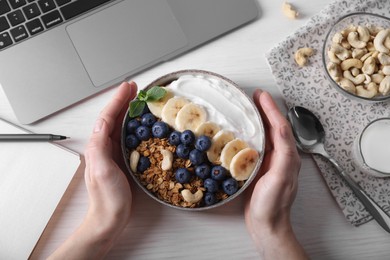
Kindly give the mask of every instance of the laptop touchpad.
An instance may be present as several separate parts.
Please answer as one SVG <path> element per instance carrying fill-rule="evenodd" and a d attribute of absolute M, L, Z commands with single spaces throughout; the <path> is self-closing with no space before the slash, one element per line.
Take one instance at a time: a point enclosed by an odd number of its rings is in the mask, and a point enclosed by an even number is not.
<path fill-rule="evenodd" d="M 134 0 L 129 1 L 124 1 L 108 8 L 68 26 L 67 31 L 92 81 L 95 86 L 100 86 L 113 80 L 130 73 L 138 71 L 151 65 L 165 56 L 187 45 L 187 40 L 185 36 L 166 1 Z"/>

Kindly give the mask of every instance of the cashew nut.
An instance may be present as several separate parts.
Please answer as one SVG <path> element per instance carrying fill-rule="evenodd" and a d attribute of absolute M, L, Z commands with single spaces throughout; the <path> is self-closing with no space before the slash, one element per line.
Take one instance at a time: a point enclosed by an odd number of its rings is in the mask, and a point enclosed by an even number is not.
<path fill-rule="evenodd" d="M 351 71 L 352 75 L 355 77 L 360 74 L 360 70 L 357 68 L 352 68 Z"/>
<path fill-rule="evenodd" d="M 364 61 L 364 64 L 362 68 L 362 71 L 364 74 L 371 75 L 377 70 L 377 67 L 376 62 L 374 57 L 370 57 Z"/>
<path fill-rule="evenodd" d="M 332 44 L 330 51 L 334 53 L 340 60 L 345 60 L 352 56 L 349 50 L 343 47 L 339 44 Z"/>
<path fill-rule="evenodd" d="M 377 95 L 378 91 L 378 87 L 376 83 L 372 82 L 370 83 L 364 87 L 360 85 L 358 86 L 356 86 L 356 94 L 361 97 L 370 98 L 371 98 Z"/>
<path fill-rule="evenodd" d="M 137 167 L 140 156 L 140 153 L 138 151 L 134 150 L 133 150 L 130 155 L 130 159 L 129 160 L 130 164 L 130 168 L 133 173 L 136 173 L 137 171 Z"/>
<path fill-rule="evenodd" d="M 378 57 L 379 62 L 383 65 L 390 65 L 390 56 L 387 54 L 383 53 L 379 53 L 377 59 Z"/>
<path fill-rule="evenodd" d="M 369 41 L 371 37 L 370 32 L 367 27 L 363 26 L 358 26 L 357 29 L 357 31 L 359 35 L 359 40 L 366 42 L 368 42 Z"/>
<path fill-rule="evenodd" d="M 290 3 L 286 2 L 284 2 L 282 6 L 282 10 L 285 16 L 291 19 L 295 19 L 297 18 L 299 14 L 293 7 Z"/>
<path fill-rule="evenodd" d="M 332 37 L 332 41 L 333 43 L 337 43 L 339 44 L 343 41 L 344 37 L 340 32 L 338 32 Z"/>
<path fill-rule="evenodd" d="M 344 78 L 349 79 L 354 85 L 358 85 L 362 83 L 366 80 L 366 78 L 364 74 L 360 74 L 355 77 L 353 76 L 349 70 L 347 70 L 343 72 L 343 74 Z"/>
<path fill-rule="evenodd" d="M 384 75 L 376 73 L 376 74 L 371 75 L 371 77 L 372 81 L 376 83 L 376 84 L 380 84 L 383 79 L 384 79 Z"/>
<path fill-rule="evenodd" d="M 390 49 L 390 37 L 386 37 L 384 42 L 384 46 L 388 49 Z"/>
<path fill-rule="evenodd" d="M 165 171 L 171 169 L 172 167 L 173 160 L 173 156 L 172 152 L 168 150 L 162 149 L 161 152 L 163 159 L 161 165 L 161 169 Z"/>
<path fill-rule="evenodd" d="M 348 79 L 344 78 L 340 80 L 339 85 L 345 90 L 351 93 L 355 94 L 356 93 L 356 89 L 355 85 Z"/>
<path fill-rule="evenodd" d="M 344 37 L 347 37 L 350 32 L 355 32 L 357 31 L 357 27 L 353 25 L 350 25 L 350 26 L 346 28 L 340 32 Z"/>
<path fill-rule="evenodd" d="M 371 76 L 365 74 L 361 74 L 365 76 L 365 81 L 363 83 L 367 85 L 368 84 L 372 82 Z"/>
<path fill-rule="evenodd" d="M 328 57 L 330 61 L 334 63 L 339 64 L 341 63 L 341 61 L 335 54 L 335 53 L 329 50 L 328 53 Z"/>
<path fill-rule="evenodd" d="M 331 77 L 337 82 L 339 82 L 341 80 L 342 76 L 342 72 L 339 65 L 335 63 L 331 62 L 330 61 L 327 65 L 327 69 Z"/>
<path fill-rule="evenodd" d="M 362 58 L 366 53 L 367 55 L 367 51 L 368 52 L 366 48 L 360 49 L 361 48 L 357 49 L 354 49 L 352 52 L 352 57 L 358 59 Z"/>
<path fill-rule="evenodd" d="M 356 68 L 361 69 L 363 65 L 362 61 L 358 59 L 351 58 L 343 61 L 342 62 L 340 66 L 343 71 L 348 70 L 351 68 Z"/>
<path fill-rule="evenodd" d="M 386 95 L 390 94 L 390 76 L 386 76 L 381 82 L 379 86 L 379 91 L 382 95 Z"/>
<path fill-rule="evenodd" d="M 386 30 L 381 30 L 376 36 L 374 39 L 374 45 L 375 47 L 379 52 L 388 53 L 390 52 L 390 50 L 384 46 L 385 39 L 388 37 L 390 37 L 390 29 L 384 29 Z"/>
<path fill-rule="evenodd" d="M 203 193 L 202 190 L 197 190 L 194 194 L 188 189 L 183 189 L 181 192 L 181 194 L 183 198 L 186 202 L 192 203 L 196 203 L 200 201 L 203 197 Z"/>
<path fill-rule="evenodd" d="M 312 56 L 314 52 L 312 48 L 309 48 L 305 47 L 307 48 L 302 48 L 298 49 L 294 56 L 295 58 L 296 63 L 301 67 L 306 65 L 308 61 L 308 57 Z"/>
<path fill-rule="evenodd" d="M 390 65 L 385 65 L 387 66 L 383 66 L 382 71 L 384 75 L 389 76 L 390 74 Z"/>
<path fill-rule="evenodd" d="M 350 32 L 348 35 L 347 39 L 350 45 L 355 48 L 359 48 L 360 49 L 365 47 L 367 43 L 365 41 L 361 41 L 359 38 L 359 36 L 358 32 Z"/>

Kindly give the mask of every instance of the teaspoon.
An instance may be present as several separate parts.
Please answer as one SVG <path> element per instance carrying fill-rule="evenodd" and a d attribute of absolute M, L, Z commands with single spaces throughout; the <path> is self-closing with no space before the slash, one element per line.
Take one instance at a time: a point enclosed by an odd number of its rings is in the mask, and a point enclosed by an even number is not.
<path fill-rule="evenodd" d="M 295 106 L 290 109 L 287 116 L 291 124 L 296 143 L 298 148 L 305 153 L 321 155 L 330 161 L 333 165 L 342 179 L 347 183 L 357 197 L 362 203 L 366 209 L 372 216 L 386 231 L 390 233 L 390 217 L 379 207 L 377 203 L 368 196 L 364 191 L 342 168 L 336 160 L 331 157 L 326 151 L 324 147 L 325 131 L 319 119 L 310 111 L 305 108 L 299 106 Z"/>

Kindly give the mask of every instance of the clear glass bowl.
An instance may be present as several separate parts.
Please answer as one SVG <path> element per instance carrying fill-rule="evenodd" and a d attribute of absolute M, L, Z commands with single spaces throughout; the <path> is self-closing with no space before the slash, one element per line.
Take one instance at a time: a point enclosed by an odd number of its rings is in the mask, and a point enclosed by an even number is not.
<path fill-rule="evenodd" d="M 261 117 L 252 100 L 232 81 L 222 76 L 212 72 L 200 70 L 182 70 L 167 74 L 155 80 L 146 87 L 145 90 L 149 89 L 154 86 L 166 86 L 180 77 L 185 75 L 206 76 L 222 82 L 226 88 L 219 91 L 231 91 L 229 92 L 239 100 L 239 98 L 250 107 L 251 112 L 253 112 L 256 119 L 254 119 L 261 129 L 256 134 L 257 138 L 259 141 L 258 147 L 254 147 L 259 153 L 259 159 L 251 175 L 244 183 L 237 192 L 227 198 L 220 201 L 210 206 L 204 206 L 191 208 L 178 206 L 169 203 L 159 198 L 151 191 L 146 188 L 132 171 L 130 167 L 129 157 L 131 151 L 125 146 L 126 132 L 126 127 L 130 118 L 127 111 L 123 120 L 121 140 L 121 145 L 123 157 L 129 174 L 141 189 L 154 200 L 166 206 L 178 209 L 192 211 L 201 211 L 218 207 L 231 201 L 240 195 L 250 184 L 255 178 L 257 173 L 259 170 L 263 159 L 265 146 L 265 134 Z"/>
<path fill-rule="evenodd" d="M 373 26 L 385 28 L 390 28 L 390 19 L 386 17 L 375 14 L 359 12 L 355 13 L 352 13 L 341 18 L 334 24 L 326 36 L 322 52 L 323 68 L 324 66 L 325 73 L 329 81 L 334 88 L 349 98 L 357 101 L 372 102 L 382 102 L 390 100 L 390 94 L 384 95 L 379 94 L 372 98 L 368 98 L 356 95 L 346 90 L 339 85 L 331 76 L 327 68 L 327 65 L 330 61 L 328 54 L 328 50 L 330 50 L 332 43 L 332 39 L 335 34 L 345 29 L 351 25 L 358 26 Z"/>

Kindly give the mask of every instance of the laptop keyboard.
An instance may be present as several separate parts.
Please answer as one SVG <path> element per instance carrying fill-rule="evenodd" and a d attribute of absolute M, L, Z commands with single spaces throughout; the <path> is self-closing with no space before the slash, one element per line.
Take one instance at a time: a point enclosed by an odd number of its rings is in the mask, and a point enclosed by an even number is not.
<path fill-rule="evenodd" d="M 112 0 L 0 0 L 0 51 L 3 49 L 51 28 L 86 12 Z"/>

